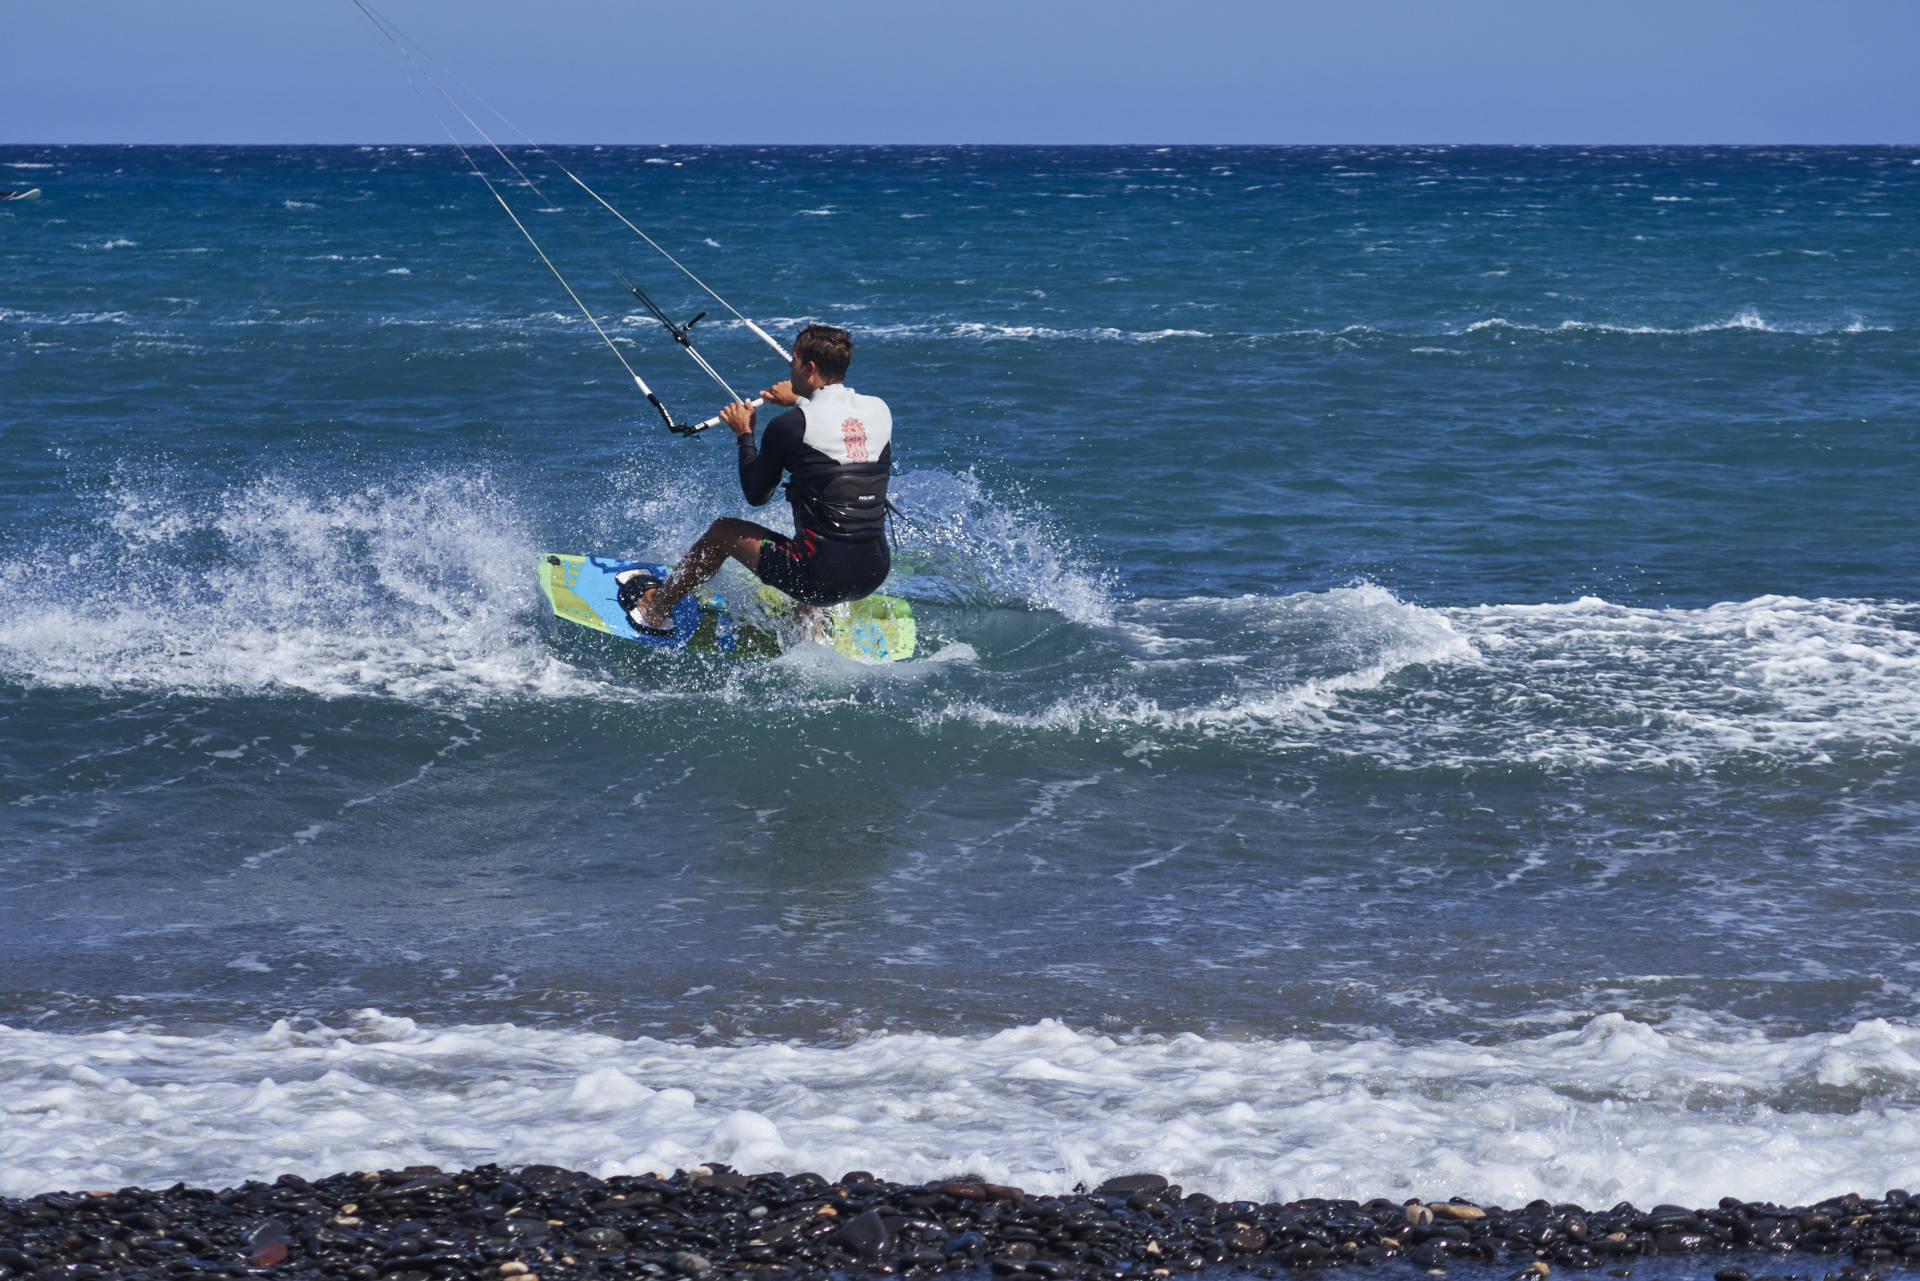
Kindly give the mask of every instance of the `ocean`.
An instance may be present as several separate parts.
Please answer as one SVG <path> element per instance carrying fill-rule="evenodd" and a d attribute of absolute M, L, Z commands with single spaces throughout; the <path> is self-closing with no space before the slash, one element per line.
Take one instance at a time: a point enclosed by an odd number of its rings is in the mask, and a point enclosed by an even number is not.
<path fill-rule="evenodd" d="M 441 1164 L 550 1162 L 608 1177 L 699 1163 L 915 1180 L 970 1173 L 1044 1193 L 1145 1169 L 1223 1199 L 1371 1196 L 1700 1204 L 1725 1196 L 1793 1202 L 1920 1184 L 1920 518 L 1920 148 L 606 147 L 553 153 L 716 289 L 783 339 L 814 319 L 854 333 L 852 385 L 893 405 L 899 540 L 890 590 L 915 602 L 922 652 L 907 664 L 865 667 L 806 646 L 769 662 L 654 654 L 554 632 L 533 574 L 546 550 L 674 557 L 715 515 L 746 515 L 725 433 L 676 439 L 452 147 L 177 148 L 0 146 L 0 186 L 44 189 L 0 222 L 0 1195 Z M 737 388 L 784 376 L 770 351 L 535 154 L 521 153 L 544 194 L 501 188 L 629 361 L 682 417 L 707 417 L 723 400 L 607 270 L 626 272 L 681 320 Z"/>

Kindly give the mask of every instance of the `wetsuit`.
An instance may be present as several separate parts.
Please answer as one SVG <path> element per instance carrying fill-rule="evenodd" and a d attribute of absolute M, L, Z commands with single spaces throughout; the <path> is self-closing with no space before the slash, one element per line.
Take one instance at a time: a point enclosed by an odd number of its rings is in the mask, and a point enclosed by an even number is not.
<path fill-rule="evenodd" d="M 760 579 L 805 605 L 830 605 L 870 595 L 884 583 L 891 565 L 885 525 L 892 421 L 884 403 L 833 383 L 772 420 L 757 445 L 752 432 L 738 435 L 739 477 L 744 497 L 755 507 L 770 502 L 785 473 L 796 533 L 792 538 L 777 533 L 763 541 L 755 573 Z"/>

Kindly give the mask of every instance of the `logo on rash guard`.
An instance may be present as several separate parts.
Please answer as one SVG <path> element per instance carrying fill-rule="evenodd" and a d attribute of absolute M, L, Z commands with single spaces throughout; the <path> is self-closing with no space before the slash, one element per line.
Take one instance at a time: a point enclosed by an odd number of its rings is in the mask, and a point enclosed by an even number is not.
<path fill-rule="evenodd" d="M 862 420 L 850 416 L 843 420 L 841 426 L 844 448 L 848 461 L 853 462 L 869 461 L 866 432 Z"/>

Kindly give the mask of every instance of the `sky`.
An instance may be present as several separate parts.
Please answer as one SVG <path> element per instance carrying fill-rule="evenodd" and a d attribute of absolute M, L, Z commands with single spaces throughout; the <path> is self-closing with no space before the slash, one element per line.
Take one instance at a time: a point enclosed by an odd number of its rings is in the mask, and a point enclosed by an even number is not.
<path fill-rule="evenodd" d="M 541 141 L 557 143 L 1912 143 L 1920 140 L 1920 0 L 962 0 L 674 0 L 367 0 L 430 56 Z M 406 59 L 346 0 L 0 0 L 0 143 L 357 143 L 445 141 L 433 109 L 410 85 Z"/>

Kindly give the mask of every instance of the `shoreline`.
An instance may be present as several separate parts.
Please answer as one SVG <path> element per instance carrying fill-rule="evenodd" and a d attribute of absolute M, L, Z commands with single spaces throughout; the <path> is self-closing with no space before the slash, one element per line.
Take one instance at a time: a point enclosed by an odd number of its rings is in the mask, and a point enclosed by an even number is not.
<path fill-rule="evenodd" d="M 891 1184 L 856 1170 L 833 1182 L 816 1174 L 742 1174 L 717 1163 L 659 1176 L 596 1177 L 550 1165 L 341 1173 L 311 1182 L 295 1175 L 218 1190 L 186 1187 L 69 1192 L 0 1199 L 0 1279 L 306 1275 L 358 1281 L 440 1281 L 444 1278 L 764 1279 L 962 1273 L 1004 1281 L 1142 1281 L 1222 1269 L 1260 1275 L 1390 1263 L 1533 1279 L 1560 1272 L 1627 1275 L 1650 1258 L 1670 1259 L 1684 1273 L 1734 1281 L 1781 1271 L 1858 1281 L 1920 1266 L 1920 1202 L 1901 1190 L 1789 1207 L 1724 1198 L 1714 1207 L 1588 1208 L 1536 1201 L 1518 1209 L 1445 1201 L 1305 1199 L 1286 1203 L 1219 1202 L 1147 1173 L 1111 1179 L 1090 1191 L 1045 1197 L 967 1177 L 925 1184 Z M 1765 1256 L 1799 1256 L 1790 1269 L 1767 1267 Z"/>

